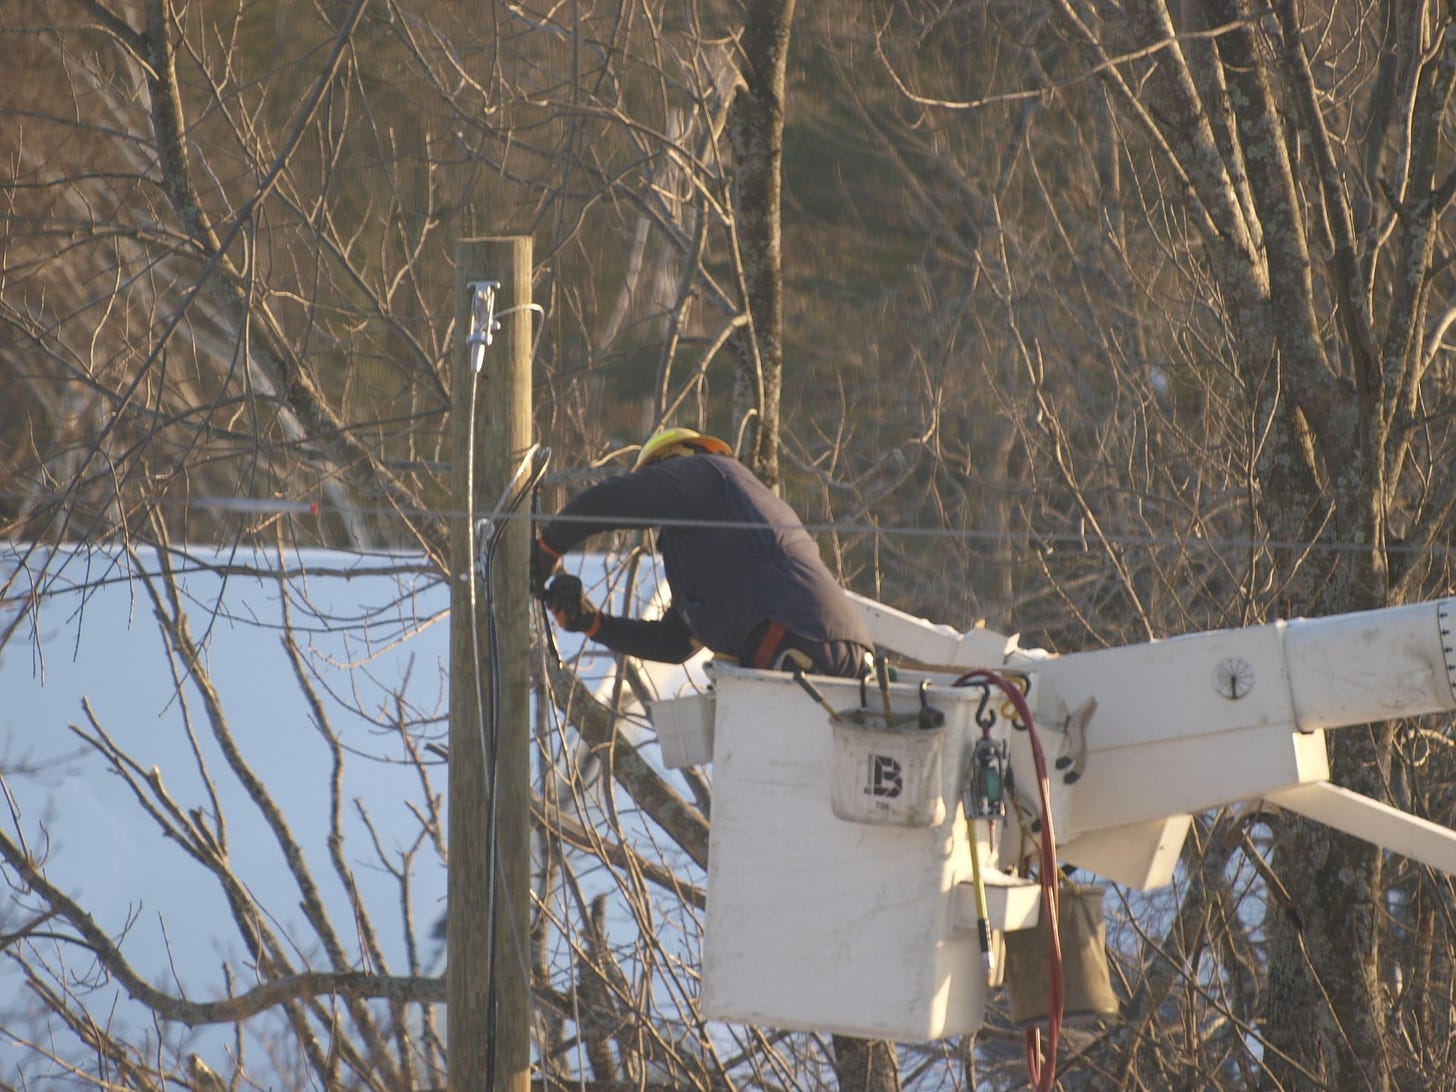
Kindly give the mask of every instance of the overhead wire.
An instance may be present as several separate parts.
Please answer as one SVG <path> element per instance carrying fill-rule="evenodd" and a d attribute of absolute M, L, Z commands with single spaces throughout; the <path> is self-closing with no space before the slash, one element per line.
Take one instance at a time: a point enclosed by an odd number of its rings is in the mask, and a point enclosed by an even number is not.
<path fill-rule="evenodd" d="M 801 526 L 810 533 L 868 537 L 943 540 L 996 545 L 1019 544 L 1049 552 L 1069 546 L 1088 553 L 1108 547 L 1160 549 L 1256 550 L 1304 552 L 1321 554 L 1369 552 L 1371 543 L 1352 540 L 1303 541 L 1249 536 L 1167 535 L 1133 532 L 959 528 L 868 523 L 857 520 L 806 520 L 792 524 L 757 521 L 727 521 L 692 519 L 624 517 L 618 521 L 623 529 L 658 527 L 773 530 Z M 271 498 L 205 497 L 174 501 L 163 499 L 154 502 L 157 508 L 173 511 L 210 511 L 234 515 L 285 516 L 323 518 L 336 508 L 316 501 L 295 501 Z M 363 516 L 403 516 L 420 519 L 445 520 L 472 515 L 493 520 L 534 520 L 540 517 L 531 513 L 507 512 L 479 513 L 452 507 L 403 508 L 391 506 L 351 505 L 348 511 Z M 1388 543 L 1381 547 L 1388 556 L 1421 555 L 1436 557 L 1456 557 L 1456 545 Z M 391 554 L 389 549 L 331 546 L 323 548 L 363 556 Z M 35 502 L 35 494 L 0 490 L 0 500 Z M 552 518 L 567 522 L 589 518 L 562 514 Z"/>

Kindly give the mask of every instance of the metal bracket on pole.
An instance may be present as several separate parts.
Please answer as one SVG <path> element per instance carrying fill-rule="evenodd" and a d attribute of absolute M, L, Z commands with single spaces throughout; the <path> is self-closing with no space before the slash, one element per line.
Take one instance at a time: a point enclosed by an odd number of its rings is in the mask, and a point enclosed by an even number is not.
<path fill-rule="evenodd" d="M 477 375 L 481 372 L 484 362 L 484 349 L 493 343 L 494 333 L 500 329 L 500 324 L 494 312 L 496 295 L 501 286 L 500 282 L 488 280 L 468 283 L 467 287 L 471 294 L 471 330 L 467 337 L 472 370 Z"/>
<path fill-rule="evenodd" d="M 501 285 L 499 281 L 486 280 L 467 283 L 467 287 L 471 294 L 471 330 L 467 337 L 472 370 L 477 375 L 481 372 L 484 362 L 484 349 L 493 344 L 494 334 L 501 329 L 501 318 L 522 311 L 531 311 L 544 316 L 544 310 L 539 304 L 529 303 L 509 308 L 499 313 L 495 311 L 496 297 Z"/>

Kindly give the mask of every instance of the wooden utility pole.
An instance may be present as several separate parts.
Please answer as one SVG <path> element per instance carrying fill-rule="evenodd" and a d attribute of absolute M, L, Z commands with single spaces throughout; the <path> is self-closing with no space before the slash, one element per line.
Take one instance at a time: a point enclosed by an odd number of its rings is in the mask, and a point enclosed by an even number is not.
<path fill-rule="evenodd" d="M 451 651 L 448 832 L 449 856 L 447 924 L 447 1067 L 450 1092 L 529 1092 L 531 1012 L 528 954 L 530 777 L 528 562 L 530 538 L 527 520 L 509 520 L 493 555 L 491 604 L 497 638 L 495 661 L 489 657 L 487 590 L 477 579 L 469 512 L 488 518 L 530 445 L 531 247 L 529 236 L 458 241 L 456 249 L 455 339 L 452 400 Z M 502 327 L 479 355 L 469 345 L 475 282 L 499 281 L 493 305 Z"/>

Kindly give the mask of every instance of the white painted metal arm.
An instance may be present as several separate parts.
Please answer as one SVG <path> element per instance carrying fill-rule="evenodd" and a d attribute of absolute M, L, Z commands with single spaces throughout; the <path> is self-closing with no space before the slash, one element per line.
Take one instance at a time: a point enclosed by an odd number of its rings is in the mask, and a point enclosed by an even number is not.
<path fill-rule="evenodd" d="M 1268 795 L 1267 801 L 1363 840 L 1456 876 L 1456 832 L 1362 795 L 1327 782 L 1315 782 L 1296 786 Z"/>
<path fill-rule="evenodd" d="M 1456 600 L 1442 600 L 1315 619 L 1298 619 L 1285 623 L 1284 649 L 1289 668 L 1290 688 L 1300 730 L 1309 731 L 1456 710 L 1456 641 L 1452 634 Z"/>
<path fill-rule="evenodd" d="M 1054 804 L 1060 803 L 1058 835 L 1069 859 L 1116 879 L 1144 886 L 1162 881 L 1170 866 L 1168 831 L 1158 835 L 1158 821 L 1242 800 L 1269 799 L 1361 838 L 1456 874 L 1456 835 L 1417 817 L 1330 785 L 1323 730 L 1456 710 L 1456 599 L 1372 611 L 1210 632 L 1047 659 L 1037 670 L 1037 715 L 1054 725 L 1068 710 L 1095 699 L 1097 710 L 1086 730 L 1086 768 L 1074 783 L 1053 776 Z M 1146 872 L 1126 866 L 1143 858 L 1155 862 Z"/>
<path fill-rule="evenodd" d="M 932 623 L 849 591 L 848 596 L 859 609 L 876 644 L 926 666 L 961 670 L 1032 664 L 1049 656 L 1044 651 L 1020 649 L 1017 635 L 1009 636 L 985 629 L 975 629 L 962 633 L 947 625 Z"/>

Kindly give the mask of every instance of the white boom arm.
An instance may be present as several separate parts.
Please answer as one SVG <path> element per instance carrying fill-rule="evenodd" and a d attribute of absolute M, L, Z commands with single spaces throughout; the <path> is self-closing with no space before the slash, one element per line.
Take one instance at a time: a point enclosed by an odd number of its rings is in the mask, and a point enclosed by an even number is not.
<path fill-rule="evenodd" d="M 1192 812 L 1239 801 L 1267 801 L 1456 875 L 1456 832 L 1329 784 L 1324 729 L 1456 710 L 1456 598 L 1337 616 L 1201 633 L 1143 644 L 1056 656 L 1020 649 L 1015 638 L 977 629 L 962 635 L 856 596 L 877 643 L 928 667 L 963 669 L 978 666 L 1028 675 L 1033 714 L 1059 769 L 1052 776 L 1053 818 L 1062 858 L 1120 882 L 1146 888 L 1168 882 Z"/>
<path fill-rule="evenodd" d="M 1001 744 L 1021 792 L 1035 784 L 1030 737 L 1011 702 L 984 679 L 961 678 L 973 669 L 991 669 L 1024 689 L 1048 765 L 1056 856 L 1116 882 L 1146 889 L 1171 881 L 1193 813 L 1240 801 L 1288 809 L 1456 875 L 1456 833 L 1330 783 L 1324 731 L 1347 725 L 1456 710 L 1456 599 L 1329 618 L 1289 621 L 1068 655 L 1021 649 L 1015 638 L 980 629 L 963 634 L 857 598 L 875 641 L 902 661 L 898 680 L 809 679 L 721 664 L 710 692 L 653 704 L 652 718 L 670 766 L 712 761 L 714 792 L 703 951 L 703 1012 L 718 1019 L 910 1041 L 972 1033 L 981 1026 L 993 976 L 1009 969 L 977 940 L 1027 929 L 1040 915 L 1040 885 L 996 870 L 1000 848 L 1023 852 L 1020 808 L 999 817 Z"/>

